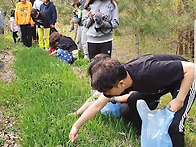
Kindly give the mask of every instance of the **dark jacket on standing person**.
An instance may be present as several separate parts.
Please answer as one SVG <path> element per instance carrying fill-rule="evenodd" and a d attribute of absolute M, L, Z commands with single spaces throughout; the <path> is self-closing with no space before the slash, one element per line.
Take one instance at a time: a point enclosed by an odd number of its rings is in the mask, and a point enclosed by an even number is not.
<path fill-rule="evenodd" d="M 44 4 L 41 4 L 40 8 L 40 12 L 45 12 L 47 15 L 50 21 L 50 25 L 55 25 L 57 18 L 57 14 L 55 5 L 51 2 L 47 5 L 43 3 Z"/>

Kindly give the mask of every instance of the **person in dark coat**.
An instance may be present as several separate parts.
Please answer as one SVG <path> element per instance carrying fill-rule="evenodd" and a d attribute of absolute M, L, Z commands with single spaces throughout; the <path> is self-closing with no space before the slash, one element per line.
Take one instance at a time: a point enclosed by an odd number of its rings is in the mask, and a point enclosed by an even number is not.
<path fill-rule="evenodd" d="M 57 13 L 55 5 L 51 2 L 49 1 L 51 0 L 43 0 L 43 4 L 41 4 L 40 8 L 40 12 L 44 12 L 46 13 L 48 17 L 50 22 L 50 26 L 51 30 L 50 31 L 50 35 L 53 31 L 57 31 L 55 28 L 55 24 L 57 20 Z"/>

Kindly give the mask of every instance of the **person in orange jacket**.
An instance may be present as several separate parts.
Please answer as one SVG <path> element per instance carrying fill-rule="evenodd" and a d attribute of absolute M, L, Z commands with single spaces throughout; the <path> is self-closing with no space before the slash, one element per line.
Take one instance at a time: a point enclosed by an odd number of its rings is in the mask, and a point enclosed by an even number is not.
<path fill-rule="evenodd" d="M 30 47 L 32 46 L 32 28 L 34 25 L 35 24 L 30 15 L 31 15 L 32 6 L 31 2 L 27 2 L 26 0 L 22 0 L 16 4 L 15 15 L 15 21 L 16 25 L 19 25 L 21 30 L 22 36 L 22 41 L 25 46 Z"/>

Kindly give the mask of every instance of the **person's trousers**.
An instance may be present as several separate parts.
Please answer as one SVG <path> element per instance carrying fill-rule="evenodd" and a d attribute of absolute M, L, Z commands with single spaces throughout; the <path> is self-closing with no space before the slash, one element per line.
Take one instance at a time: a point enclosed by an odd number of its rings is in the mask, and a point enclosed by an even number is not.
<path fill-rule="evenodd" d="M 169 92 L 165 91 L 161 92 L 163 93 L 157 94 L 146 94 L 134 91 L 133 93 L 128 99 L 127 103 L 125 103 L 121 104 L 120 109 L 121 116 L 126 120 L 132 123 L 134 127 L 138 130 L 138 135 L 140 131 L 141 132 L 142 121 L 137 110 L 136 104 L 138 99 L 142 99 L 147 102 L 148 107 L 152 110 L 156 108 L 158 104 L 158 101 L 161 96 Z M 169 128 L 168 132 L 172 141 L 173 147 L 184 147 L 184 126 L 185 120 L 189 111 L 190 111 L 191 107 L 195 100 L 196 95 L 196 91 L 195 82 L 193 82 L 193 84 L 189 92 L 186 97 L 185 102 L 184 100 L 184 105 L 180 110 L 175 113 L 174 118 Z M 171 94 L 174 100 L 176 97 L 179 91 L 180 85 L 179 83 L 176 87 L 171 90 L 170 91 Z"/>
<path fill-rule="evenodd" d="M 44 39 L 44 29 L 40 28 L 38 28 L 39 43 L 39 47 L 45 49 L 43 48 L 48 49 L 50 47 L 49 43 L 50 29 L 51 28 L 46 28 L 46 39 Z"/>
<path fill-rule="evenodd" d="M 12 30 L 12 37 L 14 41 L 15 44 L 16 42 L 16 38 L 20 37 L 17 35 L 17 33 L 18 31 L 13 32 Z"/>
<path fill-rule="evenodd" d="M 83 40 L 81 40 L 84 53 L 84 55 L 88 56 L 88 52 L 87 43 L 87 38 L 86 34 L 88 30 L 89 29 L 83 26 L 82 29 L 82 38 L 81 39 Z"/>
<path fill-rule="evenodd" d="M 89 43 L 88 41 L 88 50 L 89 58 L 90 60 L 96 56 L 96 55 L 101 53 L 110 55 L 111 57 L 112 51 L 112 41 L 108 41 L 110 42 L 98 43 Z"/>
<path fill-rule="evenodd" d="M 20 25 L 21 32 L 23 44 L 28 47 L 31 47 L 32 45 L 32 29 L 30 24 L 26 24 L 28 25 Z"/>
<path fill-rule="evenodd" d="M 37 40 L 36 30 L 36 26 L 35 24 L 32 28 L 32 36 L 33 40 Z"/>

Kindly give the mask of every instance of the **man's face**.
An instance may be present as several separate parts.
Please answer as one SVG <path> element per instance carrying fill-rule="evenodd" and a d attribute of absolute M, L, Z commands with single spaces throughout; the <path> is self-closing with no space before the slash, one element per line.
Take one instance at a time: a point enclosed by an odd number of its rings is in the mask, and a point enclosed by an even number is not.
<path fill-rule="evenodd" d="M 26 2 L 26 0 L 21 0 L 21 3 L 25 4 Z"/>
<path fill-rule="evenodd" d="M 109 97 L 115 96 L 118 96 L 126 89 L 123 87 L 118 85 L 118 87 L 114 87 L 103 94 L 106 96 Z"/>
<path fill-rule="evenodd" d="M 49 0 L 43 0 L 43 3 L 47 5 L 49 2 Z"/>

